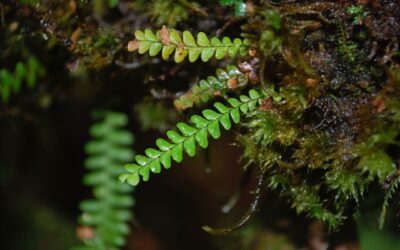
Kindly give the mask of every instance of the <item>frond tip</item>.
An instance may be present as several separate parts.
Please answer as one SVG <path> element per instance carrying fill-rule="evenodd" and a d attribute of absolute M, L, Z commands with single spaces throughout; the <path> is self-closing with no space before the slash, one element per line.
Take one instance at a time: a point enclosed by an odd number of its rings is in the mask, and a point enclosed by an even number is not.
<path fill-rule="evenodd" d="M 136 163 L 124 165 L 127 173 L 120 175 L 120 182 L 127 182 L 132 185 L 138 185 L 141 178 L 145 181 L 148 181 L 150 172 L 157 173 L 161 173 L 161 165 L 168 170 L 171 166 L 171 159 L 178 163 L 182 161 L 184 151 L 191 157 L 195 156 L 196 152 L 195 148 L 197 143 L 203 149 L 208 148 L 208 133 L 212 138 L 217 139 L 220 137 L 220 124 L 228 131 L 231 127 L 231 119 L 235 124 L 239 123 L 241 113 L 247 113 L 254 110 L 262 97 L 256 90 L 249 90 L 249 96 L 241 95 L 239 99 L 233 98 L 228 98 L 229 107 L 219 102 L 214 104 L 216 111 L 209 109 L 203 109 L 202 116 L 194 115 L 191 118 L 192 126 L 185 123 L 177 123 L 178 132 L 171 130 L 167 131 L 167 136 L 171 142 L 160 138 L 155 141 L 158 149 L 150 148 L 145 150 L 146 156 L 142 155 L 136 155 L 135 159 Z"/>
<path fill-rule="evenodd" d="M 133 51 L 138 50 L 139 54 L 143 54 L 148 52 L 150 56 L 155 56 L 161 52 L 162 57 L 165 61 L 174 53 L 174 60 L 177 64 L 181 62 L 188 56 L 190 62 L 195 62 L 200 57 L 203 62 L 209 61 L 211 57 L 215 56 L 216 59 L 221 59 L 227 55 L 233 58 L 238 52 L 242 55 L 245 55 L 250 44 L 250 40 L 237 38 L 233 39 L 233 41 L 228 37 L 223 37 L 222 40 L 216 37 L 209 39 L 204 32 L 198 32 L 196 41 L 191 32 L 187 31 L 180 32 L 174 29 L 169 29 L 164 26 L 154 34 L 149 28 L 144 31 L 138 30 L 134 33 L 136 39 L 128 43 L 128 50 Z"/>

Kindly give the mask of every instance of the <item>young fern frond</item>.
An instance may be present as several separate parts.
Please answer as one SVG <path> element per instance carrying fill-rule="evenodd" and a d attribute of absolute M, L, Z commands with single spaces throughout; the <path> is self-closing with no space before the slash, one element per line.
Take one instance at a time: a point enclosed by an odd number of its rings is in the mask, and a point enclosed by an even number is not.
<path fill-rule="evenodd" d="M 168 29 L 164 26 L 161 30 L 156 31 L 156 33 L 149 29 L 144 30 L 146 31 L 136 30 L 135 35 L 136 39 L 128 43 L 128 50 L 133 51 L 138 50 L 139 54 L 143 54 L 148 52 L 150 56 L 155 56 L 161 52 L 162 59 L 167 60 L 174 53 L 174 60 L 177 64 L 181 62 L 188 56 L 190 62 L 195 62 L 200 57 L 203 62 L 209 61 L 214 55 L 216 59 L 221 59 L 228 55 L 231 57 L 235 57 L 238 52 L 242 55 L 246 55 L 248 49 L 250 44 L 250 40 L 246 39 L 235 38 L 233 41 L 228 37 L 223 37 L 221 41 L 218 37 L 208 38 L 204 32 L 199 32 L 197 36 L 196 40 L 190 31 L 183 31 L 182 35 L 179 31 L 174 29 Z"/>
<path fill-rule="evenodd" d="M 132 158 L 134 154 L 130 147 L 133 141 L 133 135 L 128 131 L 122 128 L 127 125 L 128 120 L 127 116 L 121 113 L 111 112 L 100 113 L 101 121 L 95 124 L 91 127 L 90 132 L 94 139 L 86 144 L 85 150 L 89 156 L 85 163 L 86 168 L 90 171 L 84 178 L 85 185 L 92 186 L 95 198 L 81 202 L 80 207 L 83 212 L 79 220 L 80 226 L 77 231 L 79 237 L 83 239 L 84 246 L 75 247 L 73 250 L 112 249 L 118 249 L 125 244 L 125 237 L 129 232 L 129 227 L 127 223 L 132 217 L 130 210 L 134 202 L 131 196 L 133 189 L 130 185 L 118 182 L 118 176 L 125 171 L 119 166 L 125 163 Z M 79 231 L 87 232 L 79 234 Z"/>
<path fill-rule="evenodd" d="M 15 68 L 15 72 L 11 72 L 5 69 L 0 69 L 0 97 L 3 102 L 8 102 L 9 99 L 12 92 L 16 93 L 20 91 L 24 82 L 26 83 L 27 87 L 31 89 L 36 85 L 37 79 L 45 74 L 45 71 L 43 67 L 35 57 L 31 56 L 27 62 L 18 62 Z"/>
<path fill-rule="evenodd" d="M 168 170 L 171 166 L 171 159 L 176 162 L 181 162 L 183 158 L 183 150 L 191 157 L 195 156 L 196 152 L 196 143 L 203 149 L 208 148 L 208 133 L 215 139 L 220 138 L 220 124 L 228 131 L 231 127 L 231 119 L 236 125 L 240 120 L 241 113 L 245 114 L 255 109 L 262 97 L 256 90 L 249 90 L 249 96 L 243 95 L 238 98 L 229 98 L 228 101 L 230 108 L 219 102 L 213 105 L 218 112 L 208 109 L 203 110 L 202 115 L 204 116 L 194 115 L 190 118 L 194 126 L 183 123 L 177 123 L 178 132 L 171 130 L 167 131 L 167 136 L 171 142 L 160 138 L 155 141 L 158 149 L 150 148 L 145 150 L 146 156 L 142 155 L 136 155 L 134 164 L 129 164 L 125 166 L 127 173 L 121 175 L 119 179 L 123 182 L 127 182 L 132 185 L 138 185 L 141 178 L 145 181 L 148 181 L 150 173 L 160 173 L 162 166 Z"/>
<path fill-rule="evenodd" d="M 183 110 L 200 104 L 205 103 L 215 96 L 224 95 L 226 91 L 231 90 L 245 86 L 249 80 L 248 75 L 243 73 L 236 67 L 232 65 L 227 65 L 226 70 L 221 69 L 217 69 L 216 76 L 210 76 L 206 79 L 200 80 L 198 84 L 194 85 L 188 92 L 183 95 L 179 96 L 174 102 L 175 107 L 179 110 Z"/>

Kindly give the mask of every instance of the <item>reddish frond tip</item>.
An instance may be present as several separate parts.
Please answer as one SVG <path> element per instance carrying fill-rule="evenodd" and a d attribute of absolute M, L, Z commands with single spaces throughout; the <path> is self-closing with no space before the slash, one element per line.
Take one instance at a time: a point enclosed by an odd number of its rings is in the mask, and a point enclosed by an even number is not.
<path fill-rule="evenodd" d="M 160 31 L 160 40 L 162 43 L 162 44 L 166 45 L 170 45 L 171 42 L 170 37 L 169 31 L 167 27 L 164 25 L 163 25 Z"/>

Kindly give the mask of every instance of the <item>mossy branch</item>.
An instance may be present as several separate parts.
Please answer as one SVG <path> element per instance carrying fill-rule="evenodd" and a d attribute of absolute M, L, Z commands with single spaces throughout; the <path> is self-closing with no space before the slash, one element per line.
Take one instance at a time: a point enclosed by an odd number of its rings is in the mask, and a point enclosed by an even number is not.
<path fill-rule="evenodd" d="M 128 43 L 128 50 L 133 51 L 138 50 L 139 54 L 143 54 L 148 52 L 150 56 L 156 56 L 161 52 L 162 59 L 167 60 L 174 53 L 174 60 L 177 64 L 181 62 L 188 56 L 190 62 L 195 62 L 200 57 L 203 62 L 209 61 L 213 56 L 217 59 L 222 59 L 227 55 L 234 58 L 238 52 L 242 55 L 245 55 L 250 44 L 250 40 L 237 38 L 233 39 L 233 41 L 228 37 L 223 37 L 221 41 L 218 37 L 208 38 L 204 32 L 199 32 L 197 36 L 196 40 L 190 31 L 183 31 L 182 35 L 179 31 L 173 29 L 168 29 L 164 26 L 161 30 L 156 31 L 156 33 L 149 29 L 142 31 L 138 29 L 135 33 L 135 40 Z"/>
<path fill-rule="evenodd" d="M 158 149 L 150 148 L 145 150 L 146 156 L 140 155 L 136 155 L 135 159 L 136 163 L 125 165 L 126 173 L 121 175 L 119 179 L 123 182 L 127 182 L 132 185 L 138 185 L 141 178 L 145 181 L 148 181 L 150 173 L 161 173 L 161 165 L 168 170 L 171 166 L 171 159 L 176 162 L 181 162 L 183 158 L 183 150 L 191 157 L 195 156 L 196 152 L 196 143 L 203 149 L 208 148 L 208 133 L 215 139 L 220 138 L 220 124 L 227 130 L 231 129 L 231 119 L 236 125 L 240 120 L 241 113 L 247 113 L 254 110 L 262 97 L 256 90 L 249 90 L 249 96 L 241 95 L 239 99 L 233 98 L 228 98 L 229 107 L 219 102 L 215 103 L 214 106 L 218 113 L 210 109 L 205 109 L 202 113 L 203 116 L 195 115 L 191 116 L 191 122 L 195 125 L 193 126 L 183 123 L 178 123 L 177 127 L 180 133 L 170 130 L 166 133 L 171 142 L 160 138 L 155 141 Z"/>

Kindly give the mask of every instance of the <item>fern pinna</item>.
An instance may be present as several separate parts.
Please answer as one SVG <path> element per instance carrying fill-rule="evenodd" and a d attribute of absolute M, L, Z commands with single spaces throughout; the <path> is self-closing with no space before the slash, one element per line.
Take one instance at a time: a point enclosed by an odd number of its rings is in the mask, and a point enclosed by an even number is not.
<path fill-rule="evenodd" d="M 142 181 L 148 181 L 150 173 L 161 173 L 161 165 L 168 170 L 171 166 L 171 159 L 178 163 L 182 161 L 184 151 L 191 157 L 195 156 L 196 152 L 196 143 L 203 149 L 208 148 L 208 133 L 212 138 L 217 139 L 220 137 L 220 124 L 227 130 L 231 129 L 231 119 L 236 125 L 240 120 L 241 113 L 245 114 L 256 109 L 258 103 L 261 101 L 262 97 L 256 90 L 249 90 L 249 96 L 242 95 L 238 98 L 228 98 L 229 107 L 219 102 L 215 102 L 214 106 L 217 112 L 210 109 L 203 109 L 202 116 L 194 115 L 190 119 L 194 126 L 189 125 L 185 123 L 177 123 L 178 132 L 171 130 L 167 131 L 167 136 L 171 142 L 160 138 L 155 141 L 158 149 L 150 148 L 145 150 L 146 156 L 142 155 L 136 155 L 134 164 L 129 164 L 125 166 L 127 173 L 121 175 L 119 179 L 123 182 L 127 182 L 132 185 L 138 185 L 142 177 Z"/>
<path fill-rule="evenodd" d="M 173 29 L 169 29 L 164 26 L 155 33 L 151 30 L 147 28 L 144 32 L 138 29 L 135 33 L 135 39 L 128 44 L 128 50 L 133 51 L 138 50 L 139 54 L 143 54 L 149 52 L 149 56 L 155 56 L 161 52 L 162 57 L 165 61 L 174 53 L 174 61 L 178 63 L 182 62 L 188 54 L 189 62 L 195 62 L 200 57 L 203 62 L 209 61 L 214 55 L 216 59 L 221 59 L 228 55 L 233 58 L 238 52 L 242 55 L 245 55 L 251 43 L 249 39 L 245 38 L 245 39 L 236 38 L 232 40 L 228 37 L 223 37 L 221 41 L 218 37 L 208 38 L 204 32 L 199 32 L 197 35 L 197 39 L 195 40 L 193 35 L 188 31 L 183 31 L 182 35 L 179 31 Z"/>
<path fill-rule="evenodd" d="M 72 248 L 75 250 L 105 250 L 118 249 L 125 244 L 125 237 L 129 232 L 129 226 L 127 223 L 132 217 L 130 210 L 134 202 L 131 194 L 133 190 L 132 186 L 118 182 L 118 177 L 123 171 L 121 165 L 130 160 L 135 155 L 130 147 L 133 142 L 133 135 L 128 131 L 122 128 L 128 124 L 128 119 L 125 114 L 115 112 L 105 111 L 94 114 L 100 120 L 91 127 L 90 133 L 94 140 L 87 143 L 85 149 L 88 155 L 85 165 L 90 172 L 84 177 L 84 184 L 93 187 L 94 199 L 86 200 L 81 202 L 80 206 L 82 213 L 79 219 L 80 226 L 77 231 L 78 236 L 83 240 L 84 246 Z"/>

